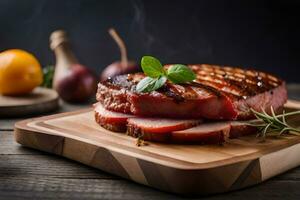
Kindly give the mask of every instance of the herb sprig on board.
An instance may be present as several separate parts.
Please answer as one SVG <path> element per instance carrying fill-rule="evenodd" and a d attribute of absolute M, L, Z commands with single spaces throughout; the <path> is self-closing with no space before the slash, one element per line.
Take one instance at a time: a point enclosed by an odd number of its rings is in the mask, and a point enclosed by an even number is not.
<path fill-rule="evenodd" d="M 54 66 L 50 65 L 51 66 L 45 66 L 47 67 L 43 68 L 43 83 L 41 85 L 42 87 L 51 88 L 52 88 L 52 84 L 54 75 Z"/>
<path fill-rule="evenodd" d="M 189 82 L 193 81 L 196 77 L 195 73 L 188 67 L 186 65 L 180 64 L 174 64 L 170 66 L 166 71 L 163 67 L 163 66 L 159 60 L 154 57 L 150 56 L 143 56 L 141 60 L 141 65 L 142 69 L 146 76 L 146 77 L 139 82 L 136 87 L 137 92 L 149 92 L 154 91 L 158 89 L 163 86 L 166 82 L 168 80 L 176 84 L 180 84 Z"/>
<path fill-rule="evenodd" d="M 300 114 L 300 110 L 296 111 L 285 113 L 285 111 L 281 114 L 276 116 L 273 107 L 271 107 L 271 115 L 266 113 L 266 111 L 262 109 L 262 112 L 258 112 L 252 109 L 251 108 L 252 113 L 256 116 L 257 120 L 252 120 L 249 124 L 258 128 L 259 132 L 257 136 L 260 137 L 264 138 L 267 136 L 280 136 L 283 134 L 288 133 L 288 134 L 300 136 L 300 129 L 298 128 L 293 127 L 288 124 L 286 120 L 286 117 Z"/>

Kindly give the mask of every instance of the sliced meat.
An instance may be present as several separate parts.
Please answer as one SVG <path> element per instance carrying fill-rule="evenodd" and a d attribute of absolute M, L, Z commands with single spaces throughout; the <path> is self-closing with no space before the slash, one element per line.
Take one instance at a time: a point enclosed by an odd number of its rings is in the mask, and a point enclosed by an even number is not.
<path fill-rule="evenodd" d="M 238 68 L 200 64 L 198 65 L 188 65 L 194 71 L 197 76 L 196 80 L 189 84 L 183 84 L 179 85 L 168 82 L 159 90 L 148 93 L 137 93 L 135 88 L 137 83 L 145 76 L 141 73 L 118 76 L 99 83 L 97 95 L 97 100 L 102 103 L 105 108 L 109 110 L 146 117 L 186 118 L 203 118 L 223 120 L 234 120 L 249 119 L 253 117 L 250 107 L 260 112 L 262 108 L 269 112 L 271 105 L 275 111 L 280 109 L 287 100 L 287 93 L 285 83 L 277 77 L 266 73 L 253 70 L 245 70 Z M 165 68 L 171 67 L 168 64 Z"/>
<path fill-rule="evenodd" d="M 183 130 L 197 125 L 202 122 L 200 121 L 202 120 L 189 120 L 185 119 L 181 120 L 177 119 L 173 119 L 153 118 L 132 118 L 128 119 L 128 125 L 127 134 L 134 137 L 140 137 L 145 140 L 152 141 L 166 142 L 170 142 L 171 136 L 172 131 L 176 131 Z"/>
<path fill-rule="evenodd" d="M 219 144 L 227 141 L 228 138 L 236 138 L 242 136 L 256 133 L 256 128 L 248 125 L 241 121 L 208 122 L 203 122 L 202 120 L 188 119 L 175 119 L 153 118 L 140 118 L 133 115 L 125 114 L 106 110 L 99 102 L 95 106 L 95 116 L 96 122 L 106 129 L 116 132 L 127 132 L 127 134 L 133 137 L 140 137 L 145 140 L 150 141 L 169 143 L 186 143 L 209 144 Z"/>
<path fill-rule="evenodd" d="M 177 142 L 199 143 L 202 144 L 220 144 L 225 142 L 229 136 L 230 128 L 230 123 L 226 122 L 215 122 L 211 123 L 205 123 L 192 128 L 180 131 L 176 131 L 172 132 L 172 141 Z"/>
<path fill-rule="evenodd" d="M 98 103 L 94 105 L 95 117 L 96 122 L 106 129 L 116 132 L 126 132 L 127 128 L 127 119 L 130 118 L 135 117 L 135 116 L 127 114 L 120 113 L 107 110 L 99 103 Z"/>
<path fill-rule="evenodd" d="M 249 126 L 247 123 L 240 121 L 231 121 L 230 124 L 231 127 L 230 130 L 229 138 L 231 139 L 236 138 L 243 136 L 254 134 L 258 133 L 257 132 L 257 128 L 253 126 Z"/>
<path fill-rule="evenodd" d="M 250 126 L 243 122 L 231 121 L 226 122 L 216 122 L 204 123 L 199 125 L 192 128 L 179 131 L 172 132 L 172 141 L 179 142 L 199 143 L 204 144 L 220 144 L 226 142 L 228 138 L 236 138 L 247 135 L 254 134 L 258 131 L 254 126 Z"/>

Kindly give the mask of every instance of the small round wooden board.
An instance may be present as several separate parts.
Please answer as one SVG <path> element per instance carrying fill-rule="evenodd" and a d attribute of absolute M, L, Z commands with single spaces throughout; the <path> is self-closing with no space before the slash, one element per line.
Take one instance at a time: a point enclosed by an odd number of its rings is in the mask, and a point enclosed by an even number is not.
<path fill-rule="evenodd" d="M 56 91 L 55 90 L 39 87 L 35 89 L 31 92 L 32 93 L 22 96 L 4 96 L 0 95 L 0 117 L 12 117 L 39 114 L 45 113 L 57 109 L 59 104 L 59 97 Z"/>

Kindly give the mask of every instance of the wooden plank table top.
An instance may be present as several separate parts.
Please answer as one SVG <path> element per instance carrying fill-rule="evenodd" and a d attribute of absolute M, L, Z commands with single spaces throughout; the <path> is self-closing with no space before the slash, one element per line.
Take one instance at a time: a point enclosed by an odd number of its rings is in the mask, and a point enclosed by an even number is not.
<path fill-rule="evenodd" d="M 137 200 L 141 199 L 145 200 L 150 199 L 184 199 L 184 197 L 163 192 L 134 183 L 96 169 L 91 168 L 67 159 L 23 147 L 14 142 L 13 133 L 13 126 L 15 122 L 24 118 L 12 119 L 0 119 L 0 199 L 8 200 L 11 199 L 131 199 Z M 248 188 L 237 191 L 205 197 L 197 197 L 188 199 L 278 199 L 299 199 L 300 195 L 300 166 L 283 174 L 273 178 L 261 184 Z M 288 86 L 290 99 L 300 100 L 300 84 L 289 84 Z M 90 106 L 91 105 L 74 105 L 62 104 L 61 109 L 57 112 L 64 112 L 78 109 Z"/>

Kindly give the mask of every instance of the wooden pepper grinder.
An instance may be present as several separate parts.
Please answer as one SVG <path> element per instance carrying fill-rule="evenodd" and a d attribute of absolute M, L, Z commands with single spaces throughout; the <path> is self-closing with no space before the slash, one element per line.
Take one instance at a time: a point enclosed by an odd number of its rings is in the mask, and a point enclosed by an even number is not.
<path fill-rule="evenodd" d="M 71 50 L 69 41 L 67 37 L 66 32 L 61 30 L 57 30 L 51 34 L 50 39 L 50 48 L 54 51 L 56 58 L 56 62 L 54 75 L 53 80 L 53 87 L 58 93 L 63 100 L 73 103 L 82 102 L 89 100 L 91 96 L 94 96 L 97 88 L 97 80 L 95 75 L 86 67 L 80 64 Z"/>

